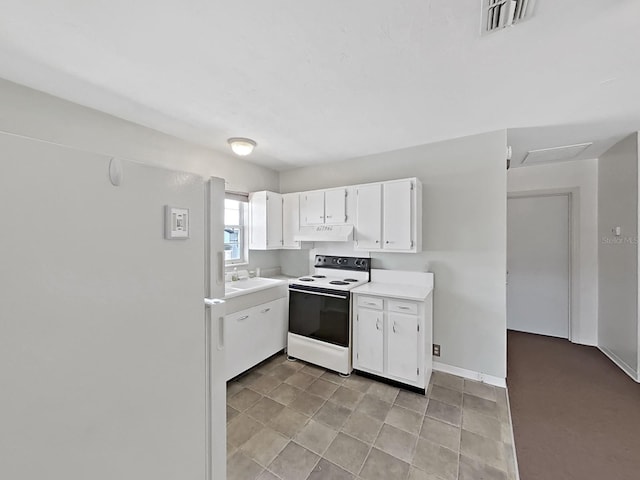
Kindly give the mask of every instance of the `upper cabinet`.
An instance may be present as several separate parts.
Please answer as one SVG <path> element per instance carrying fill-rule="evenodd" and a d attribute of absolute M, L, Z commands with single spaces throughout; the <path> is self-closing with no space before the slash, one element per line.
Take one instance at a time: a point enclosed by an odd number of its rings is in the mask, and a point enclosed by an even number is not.
<path fill-rule="evenodd" d="M 347 223 L 347 188 L 340 188 L 321 191 L 306 192 L 300 193 L 300 225 L 305 226 L 328 224 L 342 224 Z"/>
<path fill-rule="evenodd" d="M 422 185 L 416 177 L 368 184 L 297 193 L 280 194 L 273 192 L 263 191 L 250 194 L 249 223 L 249 248 L 255 250 L 284 249 L 298 249 L 309 247 L 294 239 L 302 227 L 313 227 L 324 225 L 354 224 L 355 250 L 413 253 L 421 251 L 422 245 Z"/>
<path fill-rule="evenodd" d="M 382 184 L 371 184 L 356 187 L 356 241 L 355 245 L 357 249 L 368 250 L 378 250 L 381 248 L 382 236 Z"/>
<path fill-rule="evenodd" d="M 280 249 L 283 245 L 283 202 L 282 195 L 274 192 L 267 191 L 253 192 L 249 196 L 249 249 L 259 250 Z"/>
<path fill-rule="evenodd" d="M 422 227 L 421 223 L 422 189 L 420 182 L 415 178 L 407 179 L 356 186 L 356 237 L 355 248 L 361 250 L 385 250 L 391 252 L 399 252 L 414 253 L 421 250 Z"/>
<path fill-rule="evenodd" d="M 294 235 L 299 232 L 300 220 L 300 194 L 297 193 L 282 194 L 282 222 L 283 242 L 282 247 L 285 249 L 301 249 L 301 242 L 294 240 Z"/>

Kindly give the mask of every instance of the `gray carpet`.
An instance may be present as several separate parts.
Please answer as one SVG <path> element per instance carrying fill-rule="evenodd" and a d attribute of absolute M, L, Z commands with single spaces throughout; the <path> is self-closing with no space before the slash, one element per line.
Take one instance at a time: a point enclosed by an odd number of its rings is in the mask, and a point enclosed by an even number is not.
<path fill-rule="evenodd" d="M 508 335 L 508 386 L 520 476 L 522 480 L 640 480 L 640 385 L 634 382 L 596 348 L 576 345 L 565 340 L 510 331 Z"/>

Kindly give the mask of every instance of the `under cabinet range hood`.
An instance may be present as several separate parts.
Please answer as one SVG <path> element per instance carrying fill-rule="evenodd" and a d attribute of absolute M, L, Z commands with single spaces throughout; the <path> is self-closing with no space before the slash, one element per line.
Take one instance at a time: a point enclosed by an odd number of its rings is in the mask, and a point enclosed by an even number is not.
<path fill-rule="evenodd" d="M 300 227 L 299 232 L 300 233 L 294 234 L 294 240 L 298 241 L 317 242 L 345 242 L 353 240 L 353 225 L 318 225 L 316 226 L 308 226 Z"/>

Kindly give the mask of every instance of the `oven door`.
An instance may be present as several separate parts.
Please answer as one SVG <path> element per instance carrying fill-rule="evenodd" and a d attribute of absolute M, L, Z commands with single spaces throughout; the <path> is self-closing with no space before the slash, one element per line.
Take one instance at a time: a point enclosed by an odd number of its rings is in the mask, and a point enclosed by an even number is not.
<path fill-rule="evenodd" d="M 292 285 L 289 289 L 289 332 L 321 341 L 345 347 L 349 347 L 350 333 L 350 293 L 346 292 L 315 288 L 311 290 L 302 286 Z"/>

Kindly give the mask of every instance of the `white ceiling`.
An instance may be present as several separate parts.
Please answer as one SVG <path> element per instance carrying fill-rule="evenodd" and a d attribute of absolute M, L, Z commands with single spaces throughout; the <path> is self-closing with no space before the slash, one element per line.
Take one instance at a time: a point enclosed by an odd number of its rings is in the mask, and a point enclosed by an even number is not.
<path fill-rule="evenodd" d="M 212 1 L 202 0 L 3 0 L 0 18 L 0 76 L 58 96 L 226 152 L 228 136 L 249 136 L 260 144 L 250 161 L 281 170 L 320 162 L 344 159 L 507 127 L 515 150 L 557 146 L 541 144 L 540 131 L 562 144 L 595 141 L 595 148 L 640 128 L 640 3 L 636 0 L 538 0 L 533 18 L 517 26 L 480 38 L 480 0 L 325 0 L 321 1 L 279 0 Z M 572 133 L 558 138 L 547 132 L 568 130 Z M 592 136 L 608 132 L 601 141 Z M 578 141 L 565 142 L 572 134 Z"/>

